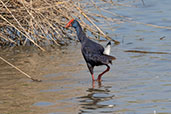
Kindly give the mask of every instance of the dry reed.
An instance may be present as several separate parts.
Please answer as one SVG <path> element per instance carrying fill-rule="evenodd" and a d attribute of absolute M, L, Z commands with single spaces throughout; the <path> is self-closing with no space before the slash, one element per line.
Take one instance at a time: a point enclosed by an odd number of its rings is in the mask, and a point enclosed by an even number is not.
<path fill-rule="evenodd" d="M 64 27 L 68 20 L 72 18 L 78 18 L 80 21 L 81 25 L 93 34 L 97 36 L 98 35 L 99 35 L 109 40 L 113 40 L 116 44 L 120 42 L 116 41 L 105 34 L 95 23 L 100 21 L 94 18 L 96 17 L 100 17 L 111 21 L 119 21 L 104 16 L 101 14 L 93 16 L 94 14 L 85 9 L 87 8 L 85 7 L 93 7 L 95 6 L 99 11 L 102 10 L 98 8 L 93 0 L 89 0 L 92 1 L 87 3 L 80 0 L 40 0 L 0 0 L 0 45 L 3 46 L 10 46 L 27 45 L 31 45 L 33 44 L 43 50 L 42 46 L 51 44 L 62 45 L 68 44 L 68 43 L 74 38 L 70 36 L 73 36 L 72 32 L 68 33 Z M 112 1 L 107 2 L 102 0 L 97 3 L 100 4 L 111 4 Z M 88 22 L 92 23 L 90 25 L 86 24 Z"/>
<path fill-rule="evenodd" d="M 0 57 L 0 59 L 9 65 L 14 68 L 18 71 L 23 74 L 27 77 L 33 81 L 40 82 L 41 82 L 41 80 L 32 78 L 32 77 L 20 69 L 9 62 L 2 57 Z"/>
<path fill-rule="evenodd" d="M 97 24 L 100 25 L 104 24 L 104 23 L 108 25 L 113 24 L 118 24 L 126 22 L 132 22 L 138 24 L 143 24 L 147 26 L 150 26 L 158 28 L 163 28 L 170 29 L 170 27 L 166 27 L 148 24 L 132 21 L 132 19 L 119 15 L 109 9 L 114 9 L 115 6 L 134 7 L 129 4 L 120 4 L 119 2 L 111 0 L 71 0 L 0 0 L 0 46 L 6 46 L 31 45 L 33 44 L 39 48 L 43 51 L 46 51 L 42 47 L 45 45 L 54 44 L 59 46 L 66 45 L 71 42 L 74 38 L 75 34 L 73 34 L 71 28 L 71 32 L 65 29 L 65 25 L 70 19 L 75 18 L 79 19 L 79 21 L 84 29 L 90 31 L 96 40 L 99 40 L 99 37 L 102 37 L 108 40 L 112 40 L 116 44 L 120 43 L 106 34 Z M 143 0 L 140 1 L 145 5 Z"/>

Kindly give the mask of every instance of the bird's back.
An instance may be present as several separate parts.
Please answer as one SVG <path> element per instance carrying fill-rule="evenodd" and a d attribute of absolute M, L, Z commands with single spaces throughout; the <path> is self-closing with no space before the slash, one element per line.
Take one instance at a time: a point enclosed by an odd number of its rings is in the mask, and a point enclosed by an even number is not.
<path fill-rule="evenodd" d="M 89 50 L 89 53 L 97 54 L 101 55 L 99 54 L 103 54 L 104 50 L 104 47 L 101 45 L 87 38 L 85 42 L 83 43 L 82 44 L 82 48 L 87 48 L 85 49 Z"/>

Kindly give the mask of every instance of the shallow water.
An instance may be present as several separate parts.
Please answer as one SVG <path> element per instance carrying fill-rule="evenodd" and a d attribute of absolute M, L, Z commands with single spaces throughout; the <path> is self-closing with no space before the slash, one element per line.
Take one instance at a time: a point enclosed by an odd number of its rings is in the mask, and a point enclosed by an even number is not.
<path fill-rule="evenodd" d="M 85 113 L 83 114 L 93 113 L 133 114 L 171 114 L 171 54 L 129 53 L 125 50 L 135 50 L 155 52 L 164 52 L 171 53 L 171 34 L 169 29 L 162 29 L 144 25 L 127 22 L 116 26 L 120 27 L 115 30 L 111 30 L 110 35 L 117 34 L 114 38 L 122 42 L 118 46 L 112 45 L 111 55 L 114 55 L 117 59 L 114 61 L 110 71 L 104 75 L 102 83 L 98 83 L 96 82 L 92 84 L 90 75 L 87 68 L 80 51 L 80 44 L 71 44 L 70 46 L 66 47 L 51 49 L 47 49 L 47 52 L 41 52 L 29 47 L 23 47 L 4 49 L 0 51 L 1 56 L 35 78 L 43 80 L 42 82 L 32 82 L 23 75 L 2 61 L 0 59 L 0 114 L 66 114 Z M 133 18 L 134 21 L 162 26 L 171 26 L 170 0 L 152 0 L 148 1 L 144 1 L 146 6 L 142 6 L 142 2 L 137 2 L 133 4 L 137 7 L 119 7 L 116 12 L 127 17 Z M 99 74 L 106 67 L 95 67 L 95 75 Z M 101 42 L 102 46 L 108 42 Z M 166 37 L 163 39 L 159 39 L 164 36 Z"/>

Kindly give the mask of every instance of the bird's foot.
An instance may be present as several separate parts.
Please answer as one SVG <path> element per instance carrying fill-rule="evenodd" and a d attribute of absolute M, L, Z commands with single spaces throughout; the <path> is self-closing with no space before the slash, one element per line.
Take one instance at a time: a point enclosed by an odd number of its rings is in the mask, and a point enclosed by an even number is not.
<path fill-rule="evenodd" d="M 92 82 L 97 82 L 95 81 L 100 82 L 103 80 L 99 79 L 93 80 L 92 78 Z"/>
<path fill-rule="evenodd" d="M 102 85 L 102 80 L 100 79 L 101 80 L 98 79 L 96 80 L 92 80 L 92 88 L 95 88 L 95 83 L 97 80 L 98 84 L 99 89 Z"/>

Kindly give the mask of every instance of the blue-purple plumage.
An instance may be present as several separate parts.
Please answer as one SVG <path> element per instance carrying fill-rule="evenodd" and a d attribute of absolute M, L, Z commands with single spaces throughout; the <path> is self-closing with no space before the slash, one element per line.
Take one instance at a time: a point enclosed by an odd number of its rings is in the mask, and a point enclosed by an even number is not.
<path fill-rule="evenodd" d="M 93 70 L 94 66 L 105 65 L 108 67 L 108 70 L 111 68 L 108 66 L 109 63 L 112 64 L 112 60 L 116 59 L 115 58 L 115 57 L 105 54 L 104 55 L 104 50 L 105 50 L 103 46 L 87 38 L 80 25 L 76 20 L 72 20 L 72 22 L 70 21 L 68 25 L 67 23 L 67 27 L 71 26 L 75 28 L 77 32 L 77 36 L 81 44 L 81 51 L 84 58 L 86 62 L 91 74 L 93 75 L 91 76 L 95 76 L 93 74 Z M 103 74 L 108 71 L 104 71 L 101 75 Z M 101 77 L 101 76 L 97 78 L 101 80 Z M 92 77 L 93 79 L 94 81 L 94 77 Z"/>

